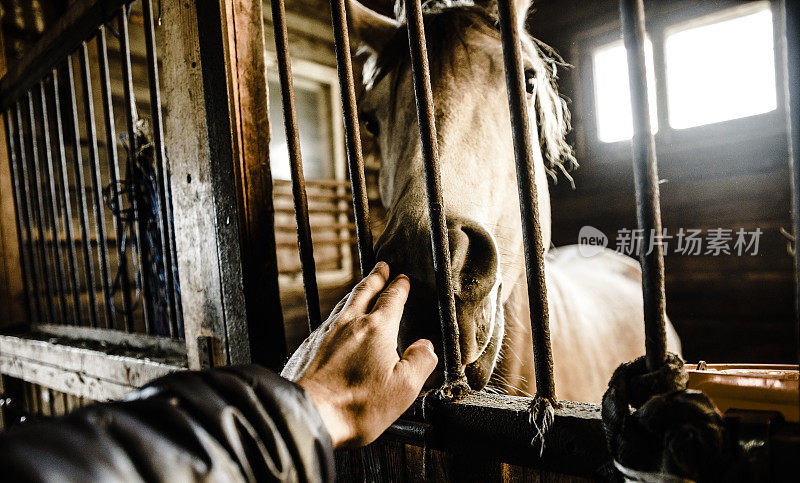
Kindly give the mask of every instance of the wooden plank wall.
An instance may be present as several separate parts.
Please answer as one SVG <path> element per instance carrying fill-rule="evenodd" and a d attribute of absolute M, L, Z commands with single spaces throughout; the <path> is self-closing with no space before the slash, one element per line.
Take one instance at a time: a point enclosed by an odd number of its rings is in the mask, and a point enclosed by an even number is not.
<path fill-rule="evenodd" d="M 792 260 L 780 228 L 791 230 L 789 184 L 785 127 L 780 106 L 778 113 L 750 130 L 734 126 L 735 136 L 714 127 L 695 129 L 696 136 L 657 140 L 663 225 L 673 234 L 680 228 L 762 229 L 761 244 L 758 256 L 683 256 L 671 254 L 666 257 L 667 312 L 681 336 L 685 357 L 690 361 L 786 363 L 793 362 L 793 283 Z M 614 1 L 538 0 L 528 22 L 536 36 L 556 48 L 574 68 L 561 71 L 560 91 L 571 100 L 574 130 L 572 136 L 581 166 L 574 174 L 576 190 L 563 180 L 551 188 L 553 212 L 553 240 L 556 245 L 576 243 L 580 227 L 591 224 L 612 238 L 620 228 L 636 228 L 633 180 L 629 144 L 618 150 L 603 150 L 593 138 L 591 99 L 586 67 L 590 57 L 586 47 L 593 36 L 611 40 L 619 37 L 618 2 Z M 724 1 L 710 2 L 664 0 L 645 3 L 648 17 L 658 21 L 743 3 Z"/>

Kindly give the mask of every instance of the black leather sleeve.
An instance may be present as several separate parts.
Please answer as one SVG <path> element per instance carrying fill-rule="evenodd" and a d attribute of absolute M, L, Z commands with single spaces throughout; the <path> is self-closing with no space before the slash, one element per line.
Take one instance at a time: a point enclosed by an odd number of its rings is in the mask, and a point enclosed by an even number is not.
<path fill-rule="evenodd" d="M 165 482 L 204 481 L 333 481 L 335 477 L 331 440 L 313 404 L 300 387 L 259 366 L 252 365 L 195 372 L 180 372 L 158 379 L 128 396 L 124 401 L 91 405 L 62 418 L 15 428 L 0 436 L 0 481 L 161 481 Z"/>

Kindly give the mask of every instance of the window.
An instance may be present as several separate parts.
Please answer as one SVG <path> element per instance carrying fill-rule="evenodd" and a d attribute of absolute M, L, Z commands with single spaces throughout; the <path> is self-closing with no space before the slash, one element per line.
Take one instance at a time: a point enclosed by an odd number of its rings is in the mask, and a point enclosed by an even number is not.
<path fill-rule="evenodd" d="M 771 7 L 769 1 L 757 1 L 679 23 L 663 21 L 652 29 L 653 38 L 646 41 L 646 63 L 651 124 L 655 133 L 659 130 L 658 119 L 668 120 L 668 130 L 682 130 L 772 112 L 777 109 L 775 50 Z M 594 90 L 594 108 L 597 138 L 602 144 L 630 140 L 633 132 L 628 74 L 627 53 L 622 40 L 598 46 L 591 54 Z M 654 66 L 654 51 L 664 61 Z M 656 90 L 656 78 L 662 88 Z M 658 115 L 659 106 L 666 111 Z"/>
<path fill-rule="evenodd" d="M 677 129 L 682 129 L 760 114 L 774 110 L 777 106 L 775 79 L 774 50 L 772 15 L 768 2 L 758 2 L 754 8 L 736 9 L 721 21 L 719 16 L 703 19 L 669 29 L 665 38 L 666 79 L 670 126 Z"/>
<path fill-rule="evenodd" d="M 622 41 L 617 41 L 599 48 L 593 52 L 593 63 L 597 134 L 600 141 L 607 143 L 622 141 L 630 139 L 633 133 L 633 126 L 628 73 L 627 51 Z M 648 95 L 649 99 L 651 123 L 654 132 L 658 131 L 657 105 L 656 101 L 655 78 L 653 67 L 653 44 L 648 40 L 645 45 L 646 66 L 649 89 Z"/>
<path fill-rule="evenodd" d="M 296 59 L 293 63 L 294 92 L 304 176 L 308 179 L 344 179 L 344 151 L 338 102 L 338 80 L 335 69 Z M 269 110 L 269 120 L 271 128 L 270 149 L 270 162 L 273 179 L 291 180 L 288 148 L 283 120 L 283 109 L 280 85 L 276 66 L 273 60 L 268 66 Z"/>

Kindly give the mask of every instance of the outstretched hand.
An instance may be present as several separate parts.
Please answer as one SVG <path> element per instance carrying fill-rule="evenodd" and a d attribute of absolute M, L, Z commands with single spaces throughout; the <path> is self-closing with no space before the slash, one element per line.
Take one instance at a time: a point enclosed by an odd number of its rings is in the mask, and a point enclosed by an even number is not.
<path fill-rule="evenodd" d="M 282 372 L 282 376 L 295 381 L 304 388 L 317 408 L 332 438 L 335 447 L 364 445 L 373 441 L 412 404 L 437 362 L 432 343 L 425 339 L 420 339 L 408 347 L 401 357 L 397 354 L 397 341 L 399 325 L 410 288 L 409 278 L 401 274 L 389 283 L 389 265 L 380 261 L 368 276 L 361 281 L 343 300 L 338 303 L 327 320 L 309 336 L 292 356 Z"/>

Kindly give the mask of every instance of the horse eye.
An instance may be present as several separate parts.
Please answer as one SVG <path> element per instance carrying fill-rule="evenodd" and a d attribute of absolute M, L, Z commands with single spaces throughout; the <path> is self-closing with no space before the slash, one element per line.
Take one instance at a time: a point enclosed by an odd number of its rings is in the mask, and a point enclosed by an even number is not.
<path fill-rule="evenodd" d="M 535 90 L 535 86 L 536 74 L 533 69 L 525 69 L 525 84 L 526 90 L 528 94 L 533 94 Z"/>
<path fill-rule="evenodd" d="M 379 135 L 380 129 L 378 121 L 374 113 L 366 113 L 361 116 L 361 120 L 363 123 L 366 130 L 371 134 L 376 137 Z"/>

